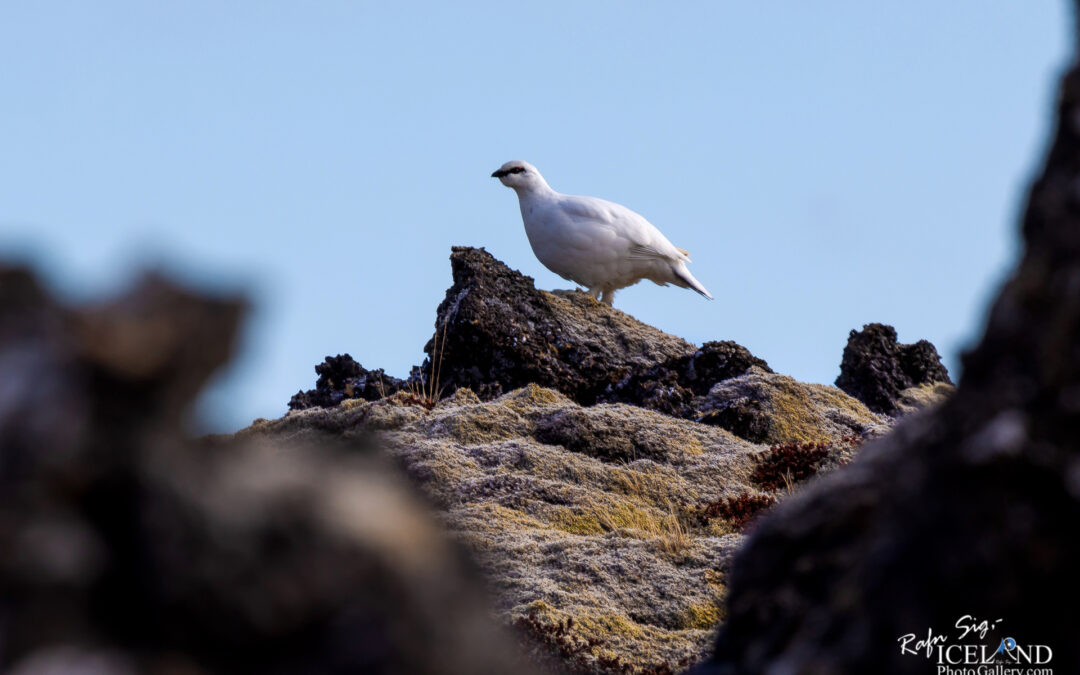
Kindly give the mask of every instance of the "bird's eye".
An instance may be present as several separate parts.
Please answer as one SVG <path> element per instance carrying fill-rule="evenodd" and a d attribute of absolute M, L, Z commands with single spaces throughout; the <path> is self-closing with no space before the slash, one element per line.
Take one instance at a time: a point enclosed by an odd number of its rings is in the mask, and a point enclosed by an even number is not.
<path fill-rule="evenodd" d="M 514 174 L 523 173 L 526 171 L 523 167 L 514 167 L 509 170 L 509 172 Z"/>

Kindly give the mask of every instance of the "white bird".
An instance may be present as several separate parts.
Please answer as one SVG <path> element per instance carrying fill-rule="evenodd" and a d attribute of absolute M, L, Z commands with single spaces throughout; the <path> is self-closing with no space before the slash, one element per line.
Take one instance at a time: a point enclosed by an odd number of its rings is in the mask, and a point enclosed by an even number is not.
<path fill-rule="evenodd" d="M 534 253 L 541 263 L 553 272 L 586 288 L 593 297 L 611 306 L 616 291 L 646 278 L 662 286 L 669 284 L 691 289 L 710 299 L 711 295 L 685 266 L 690 260 L 688 251 L 676 247 L 653 225 L 639 214 L 621 205 L 598 198 L 560 194 L 552 189 L 534 166 L 524 161 L 509 161 L 491 175 L 516 192 L 527 236 Z"/>

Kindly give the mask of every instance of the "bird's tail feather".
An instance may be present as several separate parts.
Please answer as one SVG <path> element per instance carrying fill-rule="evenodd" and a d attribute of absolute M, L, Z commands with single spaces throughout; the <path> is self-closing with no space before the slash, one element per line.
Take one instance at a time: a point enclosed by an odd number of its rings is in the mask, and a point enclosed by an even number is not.
<path fill-rule="evenodd" d="M 672 265 L 672 271 L 677 279 L 676 284 L 693 290 L 710 300 L 714 298 L 707 290 L 689 271 L 681 261 L 676 264 Z"/>

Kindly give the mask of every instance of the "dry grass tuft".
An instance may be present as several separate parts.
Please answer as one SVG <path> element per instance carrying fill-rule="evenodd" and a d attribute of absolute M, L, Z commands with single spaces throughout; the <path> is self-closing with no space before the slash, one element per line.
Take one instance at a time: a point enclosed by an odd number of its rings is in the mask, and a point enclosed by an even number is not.
<path fill-rule="evenodd" d="M 441 370 L 445 348 L 447 321 L 444 320 L 441 333 L 441 341 L 439 330 L 434 334 L 432 351 L 431 372 L 426 379 L 421 371 L 419 378 L 409 380 L 407 389 L 411 405 L 419 405 L 429 410 L 433 410 L 442 397 L 443 389 L 440 385 Z"/>
<path fill-rule="evenodd" d="M 668 555 L 677 558 L 682 556 L 693 546 L 693 539 L 690 535 L 688 529 L 684 526 L 678 513 L 673 505 L 669 505 L 669 514 L 660 521 L 660 531 L 655 541 L 659 550 Z"/>

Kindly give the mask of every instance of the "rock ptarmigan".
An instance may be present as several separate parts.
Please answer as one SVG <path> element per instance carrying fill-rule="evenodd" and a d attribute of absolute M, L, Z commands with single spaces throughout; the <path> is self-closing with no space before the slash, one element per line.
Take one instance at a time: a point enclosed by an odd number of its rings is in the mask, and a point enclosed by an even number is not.
<path fill-rule="evenodd" d="M 688 251 L 676 247 L 653 225 L 639 214 L 621 205 L 597 198 L 562 194 L 553 190 L 534 166 L 524 161 L 509 161 L 491 175 L 516 192 L 527 236 L 534 253 L 542 264 L 553 272 L 586 288 L 593 297 L 611 306 L 615 291 L 646 279 L 663 286 L 669 284 L 691 289 L 710 299 L 711 295 L 685 266 L 690 260 Z"/>

